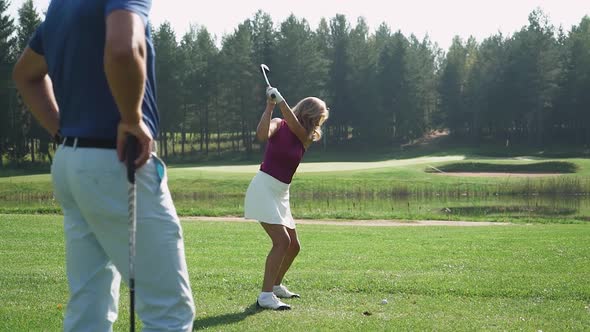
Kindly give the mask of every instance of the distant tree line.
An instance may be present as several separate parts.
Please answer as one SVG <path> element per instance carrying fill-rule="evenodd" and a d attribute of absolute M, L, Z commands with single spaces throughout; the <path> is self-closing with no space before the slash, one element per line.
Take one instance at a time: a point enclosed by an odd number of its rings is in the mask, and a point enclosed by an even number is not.
<path fill-rule="evenodd" d="M 219 48 L 214 36 L 203 26 L 194 25 L 182 36 L 178 37 L 168 22 L 151 28 L 157 53 L 156 62 L 158 101 L 161 118 L 160 153 L 166 157 L 186 158 L 231 152 L 250 153 L 256 149 L 254 131 L 265 102 L 265 84 L 259 72 L 259 64 L 264 63 L 271 68 L 270 79 L 292 106 L 304 96 L 317 96 L 327 101 L 332 114 L 325 127 L 324 148 L 350 146 L 366 148 L 401 145 L 410 142 L 435 129 L 448 129 L 452 135 L 471 144 L 490 141 L 543 146 L 551 144 L 590 145 L 590 17 L 586 16 L 568 31 L 554 27 L 539 8 L 529 15 L 527 24 L 509 37 L 498 33 L 478 43 L 474 38 L 463 40 L 456 36 L 446 53 L 427 37 L 406 36 L 384 24 L 371 32 L 363 17 L 351 24 L 344 15 L 322 20 L 314 31 L 305 19 L 292 16 L 276 25 L 268 14 L 261 11 L 238 25 L 233 32 L 223 37 Z M 0 156 L 14 163 L 45 160 L 51 148 L 51 140 L 26 111 L 10 79 L 11 68 L 41 19 L 31 0 L 27 0 L 19 10 L 16 20 L 7 15 L 8 0 L 0 0 Z"/>

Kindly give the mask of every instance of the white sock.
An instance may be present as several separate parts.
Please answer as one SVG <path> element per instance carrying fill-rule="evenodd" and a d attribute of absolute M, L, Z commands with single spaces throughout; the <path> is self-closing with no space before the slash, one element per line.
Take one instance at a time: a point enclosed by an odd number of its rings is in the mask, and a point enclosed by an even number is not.
<path fill-rule="evenodd" d="M 259 296 L 259 300 L 260 298 L 261 300 L 271 298 L 273 296 L 273 292 L 261 292 Z"/>

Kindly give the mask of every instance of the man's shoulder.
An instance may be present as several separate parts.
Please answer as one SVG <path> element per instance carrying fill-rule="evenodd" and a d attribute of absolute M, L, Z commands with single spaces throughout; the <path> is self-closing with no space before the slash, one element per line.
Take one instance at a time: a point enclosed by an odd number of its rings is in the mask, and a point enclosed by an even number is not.
<path fill-rule="evenodd" d="M 140 16 L 143 20 L 145 25 L 147 24 L 152 2 L 151 0 L 105 0 L 105 15 L 107 15 L 111 12 L 115 10 L 127 10 L 132 12 Z"/>

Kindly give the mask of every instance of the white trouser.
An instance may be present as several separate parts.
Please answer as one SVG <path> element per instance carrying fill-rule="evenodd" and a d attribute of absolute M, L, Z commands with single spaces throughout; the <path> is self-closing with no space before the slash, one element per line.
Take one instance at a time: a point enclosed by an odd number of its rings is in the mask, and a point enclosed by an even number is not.
<path fill-rule="evenodd" d="M 129 265 L 128 200 L 128 188 L 125 165 L 118 160 L 115 150 L 105 149 L 66 147 L 62 145 L 57 150 L 51 169 L 55 194 L 63 209 L 66 246 L 66 265 L 70 296 L 64 323 L 64 331 L 112 331 L 112 326 L 117 317 L 121 274 L 127 282 Z M 136 172 L 137 200 L 137 224 L 135 269 L 136 311 L 143 324 L 143 331 L 191 331 L 195 312 L 185 258 L 182 231 L 168 188 L 164 164 L 154 156 Z"/>

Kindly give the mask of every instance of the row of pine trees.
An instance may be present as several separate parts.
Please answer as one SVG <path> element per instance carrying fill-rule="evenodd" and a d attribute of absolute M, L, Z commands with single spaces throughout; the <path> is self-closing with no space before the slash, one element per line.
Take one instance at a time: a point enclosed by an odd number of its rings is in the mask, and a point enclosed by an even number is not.
<path fill-rule="evenodd" d="M 590 17 L 584 16 L 577 25 L 567 28 L 553 26 L 540 8 L 531 12 L 525 25 L 512 35 L 495 34 L 483 40 L 454 38 L 448 50 L 444 50 L 427 37 L 420 39 L 413 35 L 407 36 L 384 23 L 372 31 L 362 17 L 351 23 L 343 14 L 322 20 L 314 30 L 305 19 L 291 16 L 281 22 L 274 22 L 269 15 L 261 11 L 237 26 L 233 32 L 218 39 L 203 26 L 194 25 L 183 35 L 178 36 L 168 22 L 151 27 L 156 51 L 156 68 L 159 107 L 161 116 L 160 151 L 165 157 L 192 158 L 236 152 L 248 154 L 257 149 L 253 133 L 265 103 L 265 84 L 258 67 L 263 62 L 271 68 L 270 79 L 292 106 L 304 96 L 318 96 L 327 102 L 331 110 L 331 116 L 324 129 L 323 147 L 366 148 L 390 146 L 394 147 L 411 142 L 436 129 L 448 129 L 452 136 L 469 144 L 489 142 L 543 146 L 561 144 L 587 146 L 590 142 Z M 19 98 L 10 79 L 10 69 L 42 18 L 30 0 L 19 9 L 17 18 L 8 17 L 8 0 L 0 0 L 0 155 L 14 163 L 45 160 L 51 149 L 50 138 L 31 118 Z"/>

